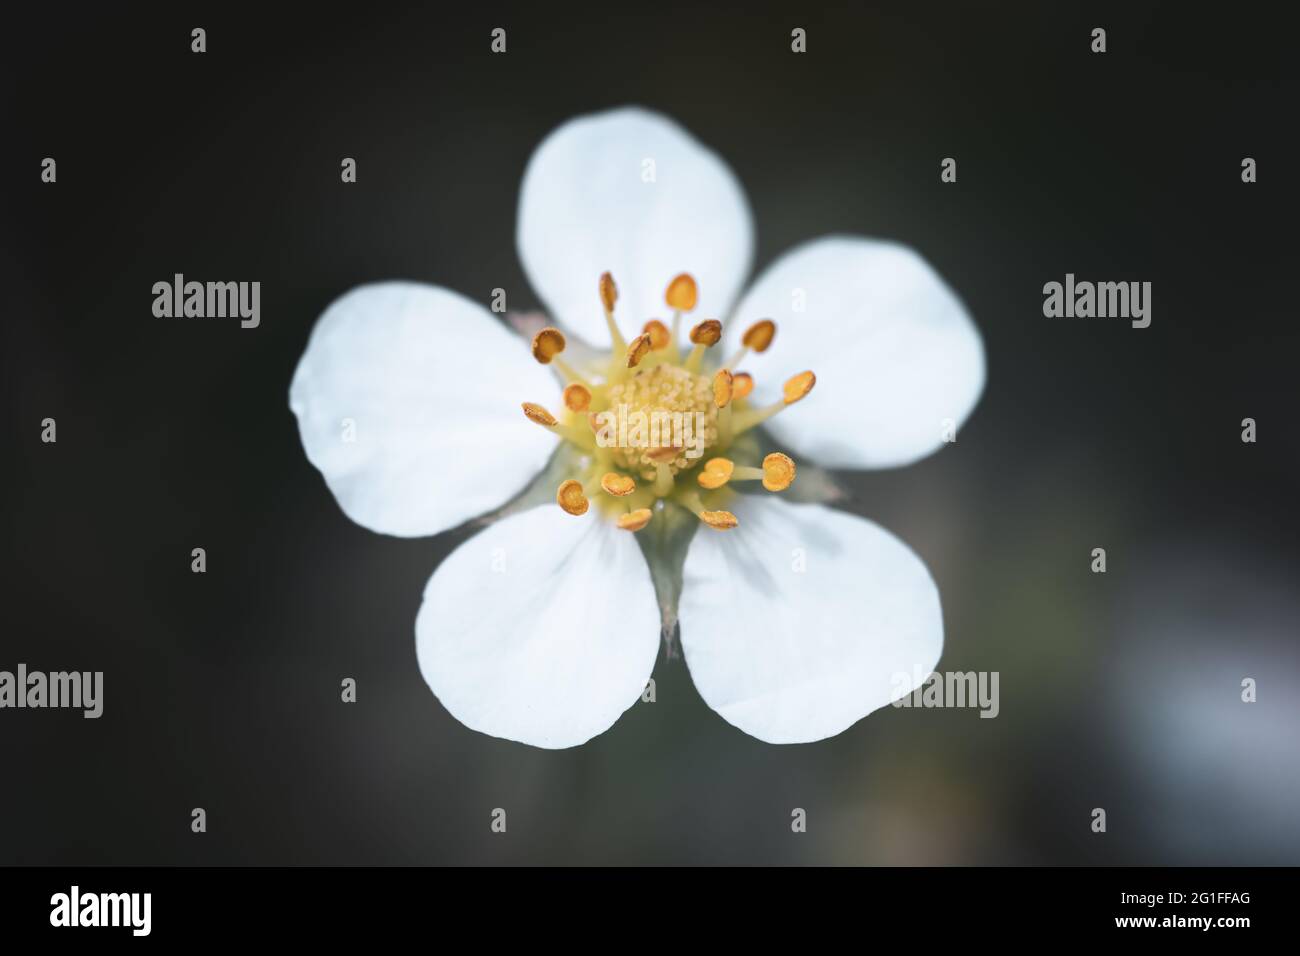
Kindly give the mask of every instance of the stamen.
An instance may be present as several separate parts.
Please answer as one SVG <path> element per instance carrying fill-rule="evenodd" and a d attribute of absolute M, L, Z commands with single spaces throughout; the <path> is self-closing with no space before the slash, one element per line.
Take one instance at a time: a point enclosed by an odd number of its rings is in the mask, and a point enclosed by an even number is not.
<path fill-rule="evenodd" d="M 669 330 L 664 323 L 656 319 L 651 319 L 644 324 L 643 333 L 650 336 L 651 350 L 658 351 L 664 349 L 670 344 L 671 340 Z"/>
<path fill-rule="evenodd" d="M 609 272 L 603 272 L 600 278 L 599 287 L 600 296 L 612 343 L 615 354 L 625 351 L 627 344 L 618 329 L 613 317 L 613 309 L 618 297 L 617 287 L 612 276 Z"/>
<path fill-rule="evenodd" d="M 630 477 L 613 472 L 608 472 L 601 479 L 601 487 L 607 493 L 616 497 L 624 497 L 636 490 L 636 482 Z"/>
<path fill-rule="evenodd" d="M 689 337 L 694 346 L 685 363 L 686 370 L 692 373 L 698 373 L 704 351 L 720 340 L 722 330 L 721 323 L 715 319 L 710 319 L 699 323 L 690 330 Z"/>
<path fill-rule="evenodd" d="M 754 385 L 753 377 L 749 373 L 743 372 L 736 372 L 733 377 L 733 385 L 732 398 L 733 402 L 737 400 L 745 398 L 753 391 Z"/>
<path fill-rule="evenodd" d="M 734 463 L 729 459 L 722 457 L 716 457 L 707 461 L 697 477 L 699 485 L 708 490 L 714 490 L 723 486 L 729 481 L 735 468 Z"/>
<path fill-rule="evenodd" d="M 642 333 L 632 340 L 627 348 L 626 357 L 626 367 L 630 369 L 636 367 L 642 359 L 652 348 L 651 337 L 648 333 Z"/>
<path fill-rule="evenodd" d="M 724 365 L 728 368 L 735 368 L 750 351 L 761 354 L 769 348 L 773 340 L 776 329 L 775 323 L 768 319 L 762 319 L 750 326 L 742 336 L 742 346 L 734 356 Z"/>
<path fill-rule="evenodd" d="M 575 382 L 566 386 L 563 392 L 563 400 L 566 408 L 575 413 L 585 412 L 590 406 L 592 398 L 591 391 L 583 384 Z"/>
<path fill-rule="evenodd" d="M 559 423 L 558 419 L 542 406 L 531 402 L 523 402 L 522 406 L 524 413 L 529 420 L 544 427 L 581 448 L 589 450 L 595 448 L 594 435 L 586 434 L 570 426 Z"/>
<path fill-rule="evenodd" d="M 648 508 L 641 508 L 629 512 L 617 518 L 617 526 L 621 529 L 633 532 L 639 531 L 647 525 L 653 516 L 653 512 Z"/>
<path fill-rule="evenodd" d="M 586 513 L 589 507 L 589 502 L 580 483 L 574 479 L 568 479 L 561 483 L 557 490 L 557 502 L 566 513 L 576 516 L 580 516 Z"/>
<path fill-rule="evenodd" d="M 779 492 L 788 488 L 794 480 L 796 475 L 796 466 L 794 460 L 782 453 L 774 452 L 767 455 L 763 461 L 763 487 L 767 490 L 773 492 Z"/>
<path fill-rule="evenodd" d="M 786 407 L 799 401 L 811 391 L 816 381 L 815 374 L 809 370 L 789 378 L 783 387 L 783 399 L 765 408 L 759 409 L 750 409 L 736 415 L 733 424 L 734 433 L 741 433 L 775 415 Z"/>

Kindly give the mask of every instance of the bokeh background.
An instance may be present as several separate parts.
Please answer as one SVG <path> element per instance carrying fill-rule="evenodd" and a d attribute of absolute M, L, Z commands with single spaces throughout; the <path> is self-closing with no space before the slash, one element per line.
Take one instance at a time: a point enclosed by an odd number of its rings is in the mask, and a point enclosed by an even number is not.
<path fill-rule="evenodd" d="M 96 722 L 65 711 L 0 711 L 0 863 L 362 864 L 489 863 L 1271 864 L 1300 862 L 1297 439 L 1295 72 L 1287 32 L 1264 11 L 1199 13 L 1183 4 L 602 4 L 272 10 L 219 5 L 6 11 L 0 39 L 4 136 L 0 226 L 6 493 L 0 668 L 104 670 L 106 714 Z M 894 238 L 918 248 L 967 302 L 986 339 L 989 386 L 956 444 L 912 468 L 844 477 L 855 509 L 899 534 L 926 560 L 941 588 L 947 631 L 941 670 L 999 670 L 1002 711 L 885 709 L 822 744 L 775 748 L 740 734 L 702 704 L 681 658 L 656 664 L 657 703 L 636 705 L 607 733 L 575 751 L 543 752 L 470 732 L 443 711 L 417 670 L 412 626 L 427 576 L 468 531 L 415 541 L 379 537 L 347 521 L 302 453 L 286 396 L 291 375 L 321 308 L 354 284 L 393 277 L 431 281 L 484 300 L 504 286 L 514 307 L 537 305 L 513 250 L 517 186 L 532 147 L 570 116 L 629 102 L 668 112 L 723 155 L 747 187 L 758 227 L 757 268 L 797 241 L 836 231 Z M 153 318 L 151 284 L 172 274 L 262 281 L 262 325 Z M 1153 282 L 1153 324 L 1043 318 L 1041 286 L 1064 276 Z M 339 184 L 340 157 L 358 158 L 359 183 Z M 42 157 L 58 159 L 58 185 L 38 182 Z M 1088 52 L 1092 27 L 1108 29 L 1109 53 Z M 488 53 L 494 26 L 508 29 L 508 54 Z M 959 183 L 940 183 L 939 161 L 958 158 Z M 808 30 L 808 54 L 788 52 L 792 27 Z M 208 53 L 188 52 L 193 26 L 208 29 Z M 344 676 L 358 679 L 359 703 L 338 702 Z M 508 809 L 508 835 L 489 832 L 493 807 Z M 1109 572 L 1089 572 L 1091 548 L 1107 548 Z M 1240 182 L 1242 157 L 1258 159 L 1259 183 Z M 808 833 L 790 833 L 791 807 L 808 810 Z M 208 574 L 189 572 L 194 546 L 208 549 Z M 208 833 L 190 833 L 190 808 L 207 810 Z M 1107 808 L 1108 833 L 1090 832 L 1091 808 Z M 38 440 L 45 416 L 58 419 L 57 445 Z M 1258 443 L 1240 442 L 1241 418 L 1258 420 Z M 1258 703 L 1240 703 L 1245 676 L 1258 680 Z"/>

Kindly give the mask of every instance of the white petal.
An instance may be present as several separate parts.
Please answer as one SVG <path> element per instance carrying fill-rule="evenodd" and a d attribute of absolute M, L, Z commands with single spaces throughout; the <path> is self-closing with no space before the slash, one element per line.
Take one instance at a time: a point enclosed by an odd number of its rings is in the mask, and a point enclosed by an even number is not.
<path fill-rule="evenodd" d="M 654 666 L 660 639 L 660 619 L 650 575 L 634 536 L 593 514 L 574 518 L 555 506 L 543 506 L 503 519 L 462 544 L 442 563 L 428 584 L 416 623 L 417 652 L 422 675 L 448 711 L 465 725 L 483 733 L 548 749 L 577 746 L 608 729 L 641 695 Z"/>
<path fill-rule="evenodd" d="M 615 312 L 625 339 L 637 334 L 647 319 L 668 317 L 663 295 L 670 280 L 683 271 L 693 274 L 699 287 L 698 307 L 685 321 L 722 317 L 733 304 L 752 263 L 753 225 L 743 189 L 727 165 L 677 124 L 662 115 L 637 108 L 626 108 L 575 118 L 552 132 L 536 149 L 525 172 L 520 196 L 517 245 L 527 276 L 553 316 L 592 343 L 609 341 L 598 294 L 599 275 L 609 270 L 621 293 Z"/>
<path fill-rule="evenodd" d="M 740 527 L 723 533 L 701 528 L 693 540 L 685 563 L 680 615 L 682 647 L 693 679 L 704 700 L 726 720 L 747 733 L 770 743 L 808 743 L 838 734 L 863 717 L 922 684 L 938 662 L 944 639 L 937 588 L 920 558 L 895 536 L 869 521 L 816 505 L 790 505 L 774 497 L 745 496 L 734 504 Z"/>
<path fill-rule="evenodd" d="M 414 283 L 392 282 L 357 287 L 332 303 L 318 320 L 290 387 L 290 402 L 308 459 L 319 469 L 347 517 L 377 532 L 407 537 L 436 534 L 503 503 L 541 469 L 555 445 L 554 436 L 526 420 L 519 406 L 524 399 L 547 404 L 557 396 L 554 378 L 532 359 L 528 346 L 503 328 L 485 308 L 447 289 Z"/>
<path fill-rule="evenodd" d="M 910 464 L 942 446 L 947 425 L 960 426 L 975 406 L 985 383 L 985 359 L 980 335 L 960 300 L 920 255 L 899 243 L 836 235 L 800 245 L 773 263 L 746 294 L 728 331 L 732 349 L 747 326 L 759 318 L 775 319 L 779 329 L 768 352 L 747 357 L 739 367 L 755 374 L 756 394 L 779 398 L 780 384 L 791 375 L 809 368 L 817 375 L 816 389 L 802 404 L 769 420 L 770 431 L 784 445 L 829 467 L 882 468 Z"/>

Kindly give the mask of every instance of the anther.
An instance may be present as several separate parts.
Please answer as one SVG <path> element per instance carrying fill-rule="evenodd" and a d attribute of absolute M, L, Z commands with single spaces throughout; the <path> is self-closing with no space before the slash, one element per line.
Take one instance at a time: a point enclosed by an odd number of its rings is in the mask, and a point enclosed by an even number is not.
<path fill-rule="evenodd" d="M 632 340 L 627 347 L 626 356 L 626 368 L 632 368 L 636 367 L 652 347 L 651 337 L 649 333 L 642 333 Z"/>
<path fill-rule="evenodd" d="M 690 274 L 682 273 L 675 277 L 668 286 L 665 295 L 666 304 L 675 310 L 683 312 L 691 312 L 697 304 L 698 291 L 696 282 Z"/>
<path fill-rule="evenodd" d="M 722 457 L 716 457 L 706 461 L 697 477 L 699 485 L 708 490 L 714 490 L 723 486 L 729 481 L 735 468 L 734 463 L 729 459 Z"/>
<path fill-rule="evenodd" d="M 626 343 L 618 329 L 613 317 L 613 309 L 618 297 L 617 287 L 612 276 L 609 272 L 605 272 L 600 275 L 599 286 L 600 297 L 615 354 L 625 351 Z"/>
<path fill-rule="evenodd" d="M 585 412 L 590 406 L 592 398 L 591 392 L 585 385 L 576 382 L 567 385 L 563 391 L 563 400 L 566 408 L 575 413 Z"/>
<path fill-rule="evenodd" d="M 717 530 L 725 530 L 732 529 L 738 526 L 738 520 L 733 513 L 723 510 L 710 511 L 700 511 L 698 517 L 707 525 Z"/>
<path fill-rule="evenodd" d="M 651 350 L 658 351 L 664 349 L 670 344 L 671 338 L 668 328 L 661 320 L 651 319 L 644 324 L 643 333 L 650 336 Z"/>
<path fill-rule="evenodd" d="M 581 483 L 574 479 L 568 479 L 561 483 L 557 490 L 557 502 L 564 511 L 570 515 L 579 516 L 585 514 L 589 506 L 589 502 L 582 488 Z"/>
<path fill-rule="evenodd" d="M 726 368 L 735 368 L 750 351 L 761 354 L 769 348 L 775 335 L 776 329 L 775 323 L 768 319 L 762 319 L 750 326 L 742 336 L 741 349 L 725 364 Z"/>
<path fill-rule="evenodd" d="M 621 529 L 633 532 L 639 531 L 647 525 L 652 517 L 652 512 L 648 507 L 634 510 L 622 515 L 617 518 L 617 526 Z"/>
<path fill-rule="evenodd" d="M 814 387 L 816 380 L 815 374 L 811 371 L 805 371 L 790 378 L 783 386 L 783 398 L 786 405 L 794 404 L 807 395 Z"/>
<path fill-rule="evenodd" d="M 720 340 L 722 330 L 721 323 L 715 319 L 709 319 L 699 323 L 690 330 L 689 337 L 694 346 L 684 365 L 685 369 L 692 373 L 697 373 L 701 363 L 704 351 Z"/>
<path fill-rule="evenodd" d="M 731 372 L 724 368 L 719 370 L 715 375 L 713 381 L 713 393 L 715 405 L 719 408 L 724 408 L 732 401 L 734 388 L 734 378 Z"/>
<path fill-rule="evenodd" d="M 772 492 L 778 492 L 783 491 L 791 485 L 796 475 L 796 466 L 794 460 L 782 453 L 774 452 L 769 454 L 764 458 L 762 466 L 763 475 L 762 484 L 765 489 Z"/>
<path fill-rule="evenodd" d="M 532 354 L 537 361 L 542 364 L 548 364 L 567 347 L 564 334 L 554 327 L 546 327 L 537 332 L 532 341 Z"/>
<path fill-rule="evenodd" d="M 636 483 L 631 477 L 612 472 L 603 475 L 600 483 L 603 490 L 610 495 L 617 497 L 624 497 L 636 490 Z"/>
<path fill-rule="evenodd" d="M 743 372 L 736 372 L 733 377 L 733 383 L 732 398 L 733 402 L 737 400 L 745 398 L 753 391 L 754 385 L 753 377 L 749 373 Z"/>
<path fill-rule="evenodd" d="M 534 403 L 524 402 L 522 406 L 524 413 L 529 420 L 548 428 L 558 425 L 558 420 L 548 410 L 541 406 Z"/>

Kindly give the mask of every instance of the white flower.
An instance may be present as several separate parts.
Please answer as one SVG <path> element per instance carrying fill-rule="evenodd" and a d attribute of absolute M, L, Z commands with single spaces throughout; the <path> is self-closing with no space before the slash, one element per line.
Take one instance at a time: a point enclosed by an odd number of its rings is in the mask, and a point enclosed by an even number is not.
<path fill-rule="evenodd" d="M 670 532 L 689 520 L 679 606 L 682 649 L 696 686 L 711 707 L 739 729 L 772 743 L 808 742 L 834 735 L 913 688 L 938 663 L 944 635 L 937 589 L 922 561 L 896 537 L 865 519 L 815 504 L 789 504 L 742 478 L 783 490 L 794 477 L 794 461 L 779 453 L 759 461 L 754 426 L 759 422 L 785 449 L 841 469 L 906 465 L 933 452 L 974 407 L 984 383 L 981 337 L 958 299 L 915 252 L 896 244 L 845 235 L 805 243 L 773 263 L 735 304 L 752 261 L 753 231 L 745 194 L 726 164 L 670 120 L 637 108 L 577 118 L 554 131 L 535 151 L 523 178 L 517 247 L 528 277 L 553 319 L 570 334 L 594 343 L 613 334 L 614 351 L 595 358 L 555 328 L 538 333 L 531 350 L 478 303 L 436 286 L 393 282 L 355 288 L 325 309 L 297 369 L 289 394 L 306 452 L 347 515 L 369 529 L 398 536 L 435 535 L 506 502 L 550 461 L 566 475 L 555 505 L 518 510 L 457 547 L 430 578 L 416 623 L 418 665 L 434 693 L 455 717 L 477 731 L 542 747 L 573 747 L 608 729 L 643 693 L 659 652 L 661 607 L 648 567 L 671 551 Z M 619 403 L 638 409 L 699 412 L 710 444 L 700 459 L 661 447 L 608 448 L 597 442 L 588 414 Z M 710 352 L 717 322 L 698 322 L 688 357 L 667 329 L 687 312 L 723 320 L 723 341 Z M 568 384 L 559 416 L 533 404 L 520 416 L 521 400 L 550 401 L 559 391 L 556 374 Z M 712 526 L 695 534 L 693 513 Z M 798 410 L 774 414 L 809 393 Z"/>

